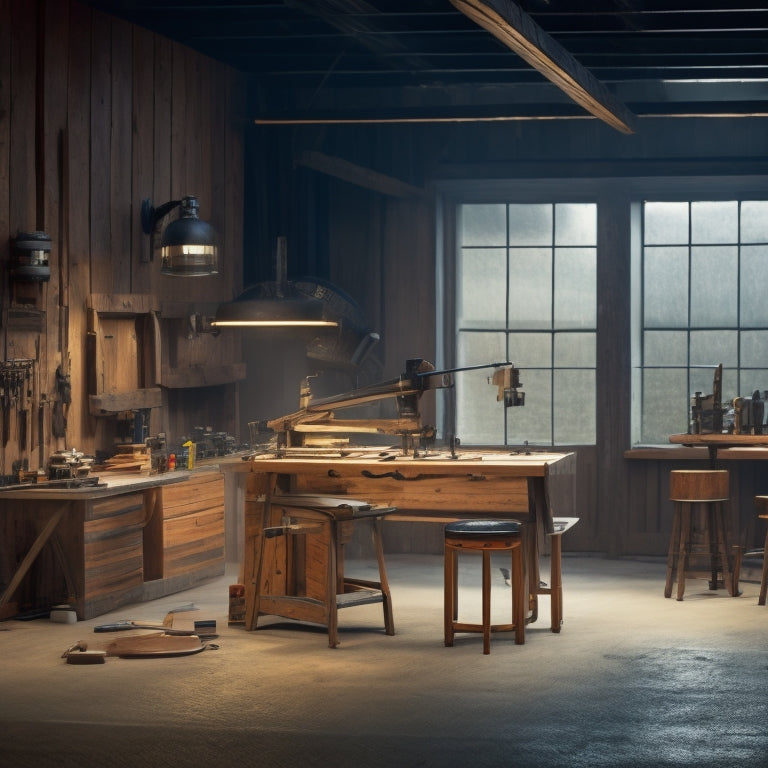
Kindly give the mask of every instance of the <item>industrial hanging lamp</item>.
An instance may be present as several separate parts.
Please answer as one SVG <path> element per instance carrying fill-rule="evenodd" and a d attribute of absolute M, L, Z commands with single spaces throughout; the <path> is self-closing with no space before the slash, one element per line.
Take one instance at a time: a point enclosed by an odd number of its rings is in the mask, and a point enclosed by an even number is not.
<path fill-rule="evenodd" d="M 161 273 L 166 275 L 192 277 L 218 274 L 218 253 L 216 233 L 210 224 L 197 218 L 199 205 L 196 196 L 186 196 L 179 200 L 172 200 L 156 208 L 152 206 L 151 200 L 146 199 L 142 201 L 141 216 L 142 228 L 151 238 L 151 247 L 154 251 L 154 237 L 160 233 L 160 225 L 164 217 L 176 208 L 180 207 L 180 215 L 163 230 L 160 245 L 162 263 Z"/>
<path fill-rule="evenodd" d="M 276 278 L 275 282 L 261 282 L 247 289 L 234 300 L 220 305 L 212 325 L 216 327 L 289 328 L 336 327 L 339 323 L 336 318 L 327 316 L 325 304 L 319 299 L 307 293 L 287 280 L 287 251 L 286 238 L 281 236 L 277 241 Z"/>

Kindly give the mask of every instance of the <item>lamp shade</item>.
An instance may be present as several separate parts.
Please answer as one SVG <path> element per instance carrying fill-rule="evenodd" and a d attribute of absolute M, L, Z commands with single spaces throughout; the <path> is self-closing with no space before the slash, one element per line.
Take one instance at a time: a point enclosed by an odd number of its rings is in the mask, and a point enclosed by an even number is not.
<path fill-rule="evenodd" d="M 218 273 L 216 233 L 211 225 L 199 219 L 197 213 L 199 205 L 195 197 L 186 197 L 181 200 L 180 216 L 166 227 L 162 234 L 161 245 L 162 273 L 175 276 L 204 276 Z"/>
<path fill-rule="evenodd" d="M 334 319 L 325 318 L 325 308 L 323 302 L 299 291 L 289 283 L 281 285 L 272 281 L 258 284 L 246 290 L 236 300 L 219 305 L 213 325 L 220 327 L 335 327 L 339 323 Z"/>

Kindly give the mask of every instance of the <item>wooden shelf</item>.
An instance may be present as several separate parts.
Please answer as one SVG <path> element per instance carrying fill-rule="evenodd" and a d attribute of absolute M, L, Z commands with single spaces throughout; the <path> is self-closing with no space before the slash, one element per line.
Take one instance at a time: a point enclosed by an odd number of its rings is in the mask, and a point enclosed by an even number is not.
<path fill-rule="evenodd" d="M 175 389 L 214 386 L 228 384 L 244 380 L 246 376 L 246 363 L 230 363 L 214 367 L 192 366 L 184 368 L 163 368 L 162 372 L 161 381 L 164 387 Z"/>

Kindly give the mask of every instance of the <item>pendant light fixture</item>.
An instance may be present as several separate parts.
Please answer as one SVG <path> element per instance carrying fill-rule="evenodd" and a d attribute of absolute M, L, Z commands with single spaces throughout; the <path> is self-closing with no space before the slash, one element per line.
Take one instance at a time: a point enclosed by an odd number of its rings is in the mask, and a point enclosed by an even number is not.
<path fill-rule="evenodd" d="M 287 280 L 287 245 L 285 236 L 277 238 L 276 278 L 275 282 L 261 282 L 247 289 L 234 300 L 220 305 L 212 324 L 217 327 L 286 328 L 301 328 L 334 327 L 338 326 L 338 320 L 327 313 L 325 304 L 319 299 L 299 289 L 297 285 Z"/>

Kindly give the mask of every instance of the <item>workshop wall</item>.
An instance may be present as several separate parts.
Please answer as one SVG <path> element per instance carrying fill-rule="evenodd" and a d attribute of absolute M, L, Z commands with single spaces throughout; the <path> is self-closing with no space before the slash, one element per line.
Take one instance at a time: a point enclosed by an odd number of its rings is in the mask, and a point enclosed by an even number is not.
<path fill-rule="evenodd" d="M 227 68 L 156 35 L 69 0 L 0 1 L 0 283 L 2 290 L 1 419 L 0 476 L 44 466 L 51 451 L 74 448 L 87 453 L 108 449 L 118 440 L 131 442 L 131 415 L 147 411 L 149 433 L 166 432 L 171 442 L 200 424 L 231 432 L 237 425 L 237 382 L 245 377 L 237 334 L 205 335 L 192 327 L 189 317 L 210 315 L 218 302 L 235 296 L 242 283 L 243 108 L 245 88 L 239 77 Z M 202 278 L 161 277 L 159 255 L 153 254 L 140 222 L 141 201 L 149 197 L 155 206 L 188 195 L 198 196 L 201 218 L 210 221 L 220 237 L 219 275 Z M 10 273 L 19 232 L 44 232 L 50 239 L 49 280 L 18 281 Z M 21 385 L 7 386 L 22 362 Z"/>

